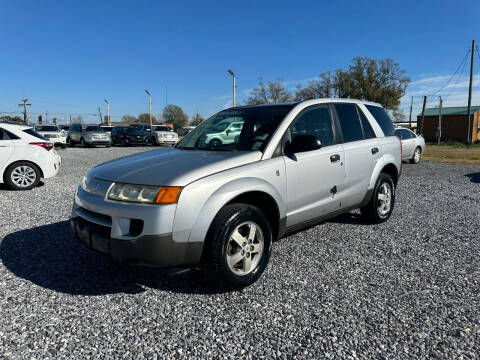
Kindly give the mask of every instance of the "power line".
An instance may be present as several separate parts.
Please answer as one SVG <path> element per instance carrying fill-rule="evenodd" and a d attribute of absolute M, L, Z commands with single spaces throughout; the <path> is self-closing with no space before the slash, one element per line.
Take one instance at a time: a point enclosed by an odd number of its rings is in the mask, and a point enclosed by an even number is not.
<path fill-rule="evenodd" d="M 471 50 L 469 49 L 466 53 L 464 57 L 458 66 L 456 70 L 444 85 L 430 95 L 427 95 L 427 97 L 431 97 L 443 90 L 451 81 L 455 76 L 462 66 L 464 62 L 466 62 L 467 59 L 469 54 L 470 54 Z"/>
<path fill-rule="evenodd" d="M 464 61 L 463 64 L 462 68 L 459 74 L 455 83 L 448 93 L 444 96 L 444 99 L 445 101 L 448 97 L 456 87 L 458 83 L 461 78 L 466 67 L 467 61 Z"/>

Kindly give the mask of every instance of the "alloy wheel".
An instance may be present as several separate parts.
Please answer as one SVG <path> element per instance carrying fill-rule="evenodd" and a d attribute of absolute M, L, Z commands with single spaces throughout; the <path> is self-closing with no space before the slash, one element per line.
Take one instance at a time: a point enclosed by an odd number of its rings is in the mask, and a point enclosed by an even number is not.
<path fill-rule="evenodd" d="M 251 221 L 247 221 L 237 226 L 230 236 L 227 247 L 227 251 L 226 255 L 227 259 L 227 263 L 231 271 L 236 275 L 240 276 L 247 275 L 255 269 L 263 256 L 264 248 L 264 235 L 259 225 Z"/>
<path fill-rule="evenodd" d="M 11 173 L 11 179 L 14 184 L 19 187 L 24 188 L 28 187 L 35 183 L 36 179 L 37 179 L 37 175 L 35 171 L 32 167 L 25 165 L 20 165 L 13 169 Z"/>
<path fill-rule="evenodd" d="M 387 182 L 383 182 L 378 191 L 377 202 L 378 211 L 380 216 L 384 217 L 389 213 L 391 209 L 392 191 L 391 187 L 390 186 Z"/>

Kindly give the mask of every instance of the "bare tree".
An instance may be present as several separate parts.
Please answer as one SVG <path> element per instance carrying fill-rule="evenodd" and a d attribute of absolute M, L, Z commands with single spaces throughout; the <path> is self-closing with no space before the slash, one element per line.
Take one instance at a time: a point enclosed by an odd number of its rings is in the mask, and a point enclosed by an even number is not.
<path fill-rule="evenodd" d="M 150 122 L 150 117 L 149 113 L 141 113 L 140 115 L 139 113 L 138 119 L 137 119 L 139 123 L 144 123 L 149 124 Z M 157 119 L 152 114 L 152 123 L 157 123 Z"/>
<path fill-rule="evenodd" d="M 204 118 L 200 115 L 198 113 L 194 115 L 192 115 L 190 123 L 191 126 L 197 126 L 201 124 L 204 120 Z"/>
<path fill-rule="evenodd" d="M 121 121 L 125 123 L 133 123 L 137 122 L 137 118 L 135 116 L 129 115 L 124 115 L 123 117 L 122 115 Z"/>
<path fill-rule="evenodd" d="M 265 85 L 261 76 L 259 79 L 259 86 L 251 90 L 249 96 L 246 101 L 246 104 L 251 105 L 260 104 L 279 103 L 291 101 L 293 98 L 292 94 L 286 89 L 283 80 L 279 78 L 272 82 L 267 82 Z"/>
<path fill-rule="evenodd" d="M 295 100 L 299 101 L 320 98 L 329 98 L 335 96 L 334 75 L 329 71 L 320 74 L 319 79 L 312 80 L 308 82 L 306 87 L 302 87 L 301 85 L 298 85 L 295 95 Z"/>

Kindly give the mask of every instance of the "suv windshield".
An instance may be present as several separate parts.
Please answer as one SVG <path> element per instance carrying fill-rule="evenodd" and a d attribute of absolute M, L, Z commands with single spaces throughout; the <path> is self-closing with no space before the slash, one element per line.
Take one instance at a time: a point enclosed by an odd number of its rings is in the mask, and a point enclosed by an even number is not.
<path fill-rule="evenodd" d="M 175 148 L 194 150 L 231 151 L 263 151 L 278 126 L 288 113 L 296 104 L 289 104 L 285 105 L 277 105 L 233 108 L 222 111 L 218 113 L 206 120 L 177 144 Z"/>
<path fill-rule="evenodd" d="M 129 133 L 133 133 L 142 132 L 142 129 L 139 127 L 131 126 L 127 128 L 127 132 Z"/>
<path fill-rule="evenodd" d="M 99 132 L 103 132 L 103 130 L 100 126 L 96 125 L 92 125 L 94 126 L 86 126 L 84 131 Z"/>
<path fill-rule="evenodd" d="M 171 130 L 171 128 L 167 126 L 154 126 L 153 130 L 156 131 L 165 131 L 170 132 Z"/>
<path fill-rule="evenodd" d="M 35 126 L 35 130 L 38 131 L 46 131 L 53 132 L 57 132 L 60 130 L 56 127 L 58 126 L 50 125 L 42 125 L 38 126 L 39 125 Z"/>

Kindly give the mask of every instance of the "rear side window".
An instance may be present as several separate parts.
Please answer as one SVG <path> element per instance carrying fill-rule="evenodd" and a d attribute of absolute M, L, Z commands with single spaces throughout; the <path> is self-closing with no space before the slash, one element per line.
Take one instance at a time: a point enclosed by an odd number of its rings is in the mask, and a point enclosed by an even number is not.
<path fill-rule="evenodd" d="M 356 104 L 340 103 L 336 103 L 335 106 L 343 135 L 344 142 L 351 142 L 360 140 L 364 140 L 362 129 L 356 108 Z"/>
<path fill-rule="evenodd" d="M 16 135 L 4 129 L 0 128 L 0 140 L 15 140 L 20 138 Z"/>
<path fill-rule="evenodd" d="M 368 120 L 364 114 L 362 110 L 357 107 L 357 110 L 360 116 L 362 126 L 365 139 L 369 139 L 374 138 L 376 137 L 374 132 Z"/>
<path fill-rule="evenodd" d="M 44 140 L 48 140 L 40 134 L 34 130 L 32 129 L 34 128 L 29 128 L 24 130 L 22 130 L 26 133 L 30 135 L 38 138 Z"/>
<path fill-rule="evenodd" d="M 393 127 L 392 121 L 389 117 L 386 111 L 381 107 L 370 105 L 366 105 L 367 108 L 369 112 L 370 112 L 377 122 L 386 136 L 393 136 L 395 132 L 394 125 Z"/>

